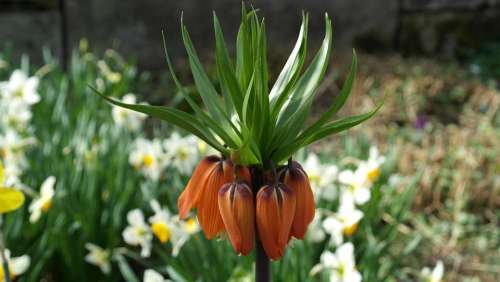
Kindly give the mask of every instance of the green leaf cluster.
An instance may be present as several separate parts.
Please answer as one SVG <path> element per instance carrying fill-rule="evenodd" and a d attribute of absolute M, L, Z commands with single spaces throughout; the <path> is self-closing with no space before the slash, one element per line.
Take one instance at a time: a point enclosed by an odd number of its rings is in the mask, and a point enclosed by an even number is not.
<path fill-rule="evenodd" d="M 98 93 L 112 104 L 140 112 L 169 122 L 197 136 L 225 155 L 244 165 L 257 165 L 272 161 L 280 164 L 301 148 L 328 136 L 348 129 L 361 123 L 374 115 L 380 106 L 367 113 L 339 119 L 334 119 L 335 114 L 341 109 L 350 94 L 356 76 L 357 62 L 356 53 L 354 52 L 350 71 L 340 93 L 326 111 L 310 125 L 306 124 L 317 89 L 324 77 L 330 58 L 332 46 L 332 27 L 330 18 L 325 13 L 325 36 L 321 46 L 314 56 L 310 64 L 305 67 L 307 49 L 308 15 L 304 13 L 297 41 L 281 72 L 270 89 L 267 59 L 267 40 L 264 20 L 258 17 L 256 10 L 247 11 L 243 5 L 241 22 L 237 36 L 235 58 L 230 56 L 218 18 L 214 13 L 213 18 L 216 46 L 216 72 L 220 87 L 215 87 L 203 67 L 183 21 L 181 21 L 182 36 L 194 82 L 201 99 L 202 105 L 191 97 L 179 80 L 173 69 L 166 47 L 165 54 L 170 73 L 177 88 L 191 108 L 193 112 L 185 112 L 171 107 L 155 106 L 139 104 L 126 104 Z"/>

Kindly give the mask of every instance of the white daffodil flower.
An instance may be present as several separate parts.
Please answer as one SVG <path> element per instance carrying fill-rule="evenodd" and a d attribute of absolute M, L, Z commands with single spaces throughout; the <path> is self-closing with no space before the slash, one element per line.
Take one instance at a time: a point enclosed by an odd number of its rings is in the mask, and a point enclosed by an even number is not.
<path fill-rule="evenodd" d="M 362 211 L 356 209 L 353 203 L 350 202 L 346 203 L 342 203 L 340 207 L 338 212 L 333 215 L 329 216 L 324 220 L 322 225 L 324 230 L 332 237 L 330 243 L 338 246 L 338 245 L 342 244 L 344 236 L 351 236 L 356 231 L 359 221 L 362 219 L 363 215 Z"/>
<path fill-rule="evenodd" d="M 10 251 L 7 249 L 5 249 L 5 254 L 8 264 L 9 272 L 11 280 L 12 280 L 26 272 L 29 267 L 30 263 L 30 257 L 27 255 L 25 255 L 17 257 L 11 257 Z M 0 267 L 0 281 L 4 281 L 4 275 L 3 267 Z M 3 264 L 3 260 L 0 256 L 0 264 Z"/>
<path fill-rule="evenodd" d="M 0 124 L 5 127 L 20 130 L 22 131 L 26 129 L 32 117 L 32 113 L 30 105 L 23 103 L 23 101 L 16 100 L 14 101 L 0 101 L 0 109 L 2 113 L 0 117 Z"/>
<path fill-rule="evenodd" d="M 128 212 L 127 217 L 128 225 L 125 229 L 122 234 L 124 241 L 128 244 L 134 246 L 141 246 L 141 257 L 149 257 L 151 253 L 152 242 L 152 234 L 150 229 L 144 219 L 144 216 L 141 210 L 135 209 Z"/>
<path fill-rule="evenodd" d="M 199 160 L 198 149 L 198 141 L 196 137 L 191 135 L 191 136 L 182 137 L 175 131 L 170 137 L 164 141 L 164 147 L 169 158 L 172 166 L 176 168 L 180 173 L 186 175 L 192 173 L 194 167 Z"/>
<path fill-rule="evenodd" d="M 335 165 L 331 164 L 321 164 L 318 156 L 314 153 L 310 153 L 304 163 L 303 167 L 306 172 L 308 176 L 313 190 L 316 197 L 323 198 L 327 200 L 334 200 L 336 196 L 336 191 L 335 180 L 337 179 L 338 169 Z"/>
<path fill-rule="evenodd" d="M 187 242 L 191 235 L 199 231 L 199 227 L 196 221 L 192 218 L 186 221 L 180 220 L 178 216 L 179 215 L 171 216 L 167 209 L 162 209 L 157 200 L 152 200 L 150 204 L 155 213 L 149 220 L 153 234 L 156 236 L 161 243 L 166 243 L 168 240 L 172 245 L 172 254 L 174 257 L 178 255 L 183 245 Z"/>
<path fill-rule="evenodd" d="M 366 173 L 364 167 L 359 167 L 355 171 L 347 170 L 341 171 L 338 178 L 340 183 L 344 184 L 341 190 L 341 202 L 348 202 L 350 201 L 360 205 L 367 203 L 371 196 L 371 182 L 368 181 Z"/>
<path fill-rule="evenodd" d="M 143 282 L 169 282 L 172 280 L 166 279 L 161 275 L 161 274 L 156 271 L 152 269 L 146 269 L 144 273 Z"/>
<path fill-rule="evenodd" d="M 50 176 L 41 184 L 40 194 L 37 198 L 33 200 L 29 207 L 30 216 L 28 220 L 32 223 L 36 222 L 40 219 L 42 212 L 45 213 L 51 208 L 52 204 L 53 198 L 55 194 L 54 186 L 56 182 L 56 178 L 54 176 Z"/>
<path fill-rule="evenodd" d="M 161 243 L 165 243 L 170 239 L 172 231 L 171 218 L 170 213 L 166 209 L 162 209 L 160 205 L 156 200 L 151 200 L 150 205 L 155 213 L 152 217 L 148 218 L 151 225 L 151 229 L 153 233 Z"/>
<path fill-rule="evenodd" d="M 326 235 L 324 229 L 322 228 L 322 224 L 321 220 L 323 212 L 319 209 L 316 209 L 315 215 L 313 220 L 310 224 L 307 231 L 306 235 L 306 239 L 311 242 L 316 243 L 321 242 L 325 239 Z"/>
<path fill-rule="evenodd" d="M 357 270 L 355 264 L 354 250 L 354 246 L 350 243 L 345 243 L 337 248 L 335 254 L 327 250 L 321 256 L 319 264 L 313 267 L 311 271 L 311 275 L 315 275 L 319 272 L 326 271 L 329 275 L 329 282 L 360 282 L 362 278 L 361 274 Z"/>
<path fill-rule="evenodd" d="M 372 183 L 373 183 L 377 180 L 380 175 L 381 171 L 381 167 L 384 162 L 385 162 L 385 158 L 384 156 L 380 156 L 378 149 L 375 147 L 371 147 L 369 153 L 369 157 L 367 161 L 363 161 L 360 165 L 364 170 L 366 174 L 367 180 Z"/>
<path fill-rule="evenodd" d="M 16 102 L 20 102 L 28 105 L 32 105 L 40 101 L 40 97 L 37 91 L 39 80 L 37 77 L 28 77 L 24 71 L 20 70 L 15 70 L 11 75 L 9 81 L 3 84 L 0 88 L 0 93 L 6 101 Z"/>
<path fill-rule="evenodd" d="M 113 106 L 112 112 L 112 116 L 114 121 L 117 125 L 130 131 L 135 131 L 139 130 L 142 126 L 145 119 L 146 119 L 146 115 L 141 113 L 124 108 L 123 107 Z M 128 93 L 122 97 L 121 102 L 129 104 L 136 104 L 136 97 L 133 93 Z"/>
<path fill-rule="evenodd" d="M 149 178 L 155 181 L 158 181 L 165 166 L 165 154 L 162 148 L 160 141 L 156 139 L 151 141 L 143 138 L 140 138 L 135 141 L 133 146 L 134 148 L 131 152 L 129 156 L 129 162 L 138 170 L 144 175 Z"/>
<path fill-rule="evenodd" d="M 17 131 L 11 129 L 7 129 L 0 137 L 0 157 L 4 163 L 6 167 L 12 165 L 17 167 L 22 170 L 27 167 L 28 163 L 26 158 L 25 153 L 26 148 L 35 143 L 35 139 L 31 138 L 25 138 L 20 135 Z"/>
<path fill-rule="evenodd" d="M 433 270 L 427 267 L 424 267 L 421 272 L 422 282 L 441 282 L 445 280 L 443 280 L 444 272 L 444 265 L 442 261 L 438 260 Z"/>
<path fill-rule="evenodd" d="M 100 247 L 91 243 L 86 243 L 85 245 L 86 249 L 90 252 L 85 256 L 85 261 L 96 266 L 100 268 L 101 271 L 105 274 L 109 274 L 111 271 L 111 265 L 110 261 L 111 255 L 109 250 Z"/>

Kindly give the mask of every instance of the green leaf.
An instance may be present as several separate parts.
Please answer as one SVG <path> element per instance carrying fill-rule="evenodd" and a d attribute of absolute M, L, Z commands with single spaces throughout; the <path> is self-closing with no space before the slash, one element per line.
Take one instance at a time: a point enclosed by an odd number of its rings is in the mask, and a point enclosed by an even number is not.
<path fill-rule="evenodd" d="M 104 95 L 92 86 L 89 87 L 97 94 L 112 104 L 118 106 L 139 112 L 164 120 L 173 124 L 197 136 L 219 151 L 226 154 L 229 152 L 222 145 L 218 143 L 208 129 L 201 124 L 194 116 L 185 112 L 169 107 L 154 106 L 139 104 L 127 104 Z"/>
<path fill-rule="evenodd" d="M 139 282 L 139 280 L 136 276 L 133 271 L 130 267 L 126 260 L 122 255 L 118 254 L 117 253 L 114 257 L 117 262 L 121 273 L 124 279 L 128 282 Z"/>
<path fill-rule="evenodd" d="M 356 76 L 357 66 L 357 57 L 355 52 L 353 49 L 353 57 L 350 71 L 348 76 L 342 88 L 340 93 L 328 110 L 312 125 L 307 129 L 302 133 L 307 136 L 313 133 L 322 126 L 342 108 L 350 94 Z"/>
<path fill-rule="evenodd" d="M 364 114 L 353 116 L 330 122 L 330 123 L 322 127 L 315 133 L 309 136 L 300 135 L 295 141 L 289 144 L 284 146 L 278 150 L 273 154 L 272 159 L 279 163 L 287 158 L 295 152 L 302 147 L 306 146 L 326 137 L 333 134 L 346 130 L 359 124 L 369 119 L 379 110 L 383 103 L 380 103 L 376 108 L 369 112 Z"/>
<path fill-rule="evenodd" d="M 229 100 L 233 104 L 234 108 L 240 117 L 242 119 L 242 112 L 241 112 L 243 101 L 243 97 L 241 89 L 236 76 L 235 75 L 233 66 L 229 57 L 222 30 L 218 19 L 214 11 L 213 18 L 214 16 L 214 27 L 216 38 L 216 61 L 218 74 L 219 78 L 223 91 L 225 100 Z"/>
<path fill-rule="evenodd" d="M 277 115 L 289 93 L 299 75 L 305 60 L 307 49 L 308 14 L 303 14 L 301 28 L 300 26 L 299 36 L 293 49 L 283 68 L 275 82 L 270 92 L 269 97 L 272 108 L 273 115 Z"/>
<path fill-rule="evenodd" d="M 189 95 L 181 84 L 174 71 L 171 62 L 166 45 L 165 37 L 162 31 L 163 38 L 164 50 L 166 59 L 169 70 L 176 86 L 179 91 L 186 100 L 195 113 L 199 116 L 201 121 L 208 126 L 229 146 L 235 148 L 237 147 L 237 145 L 233 138 L 227 134 L 225 129 L 220 126 L 212 117 L 205 113 Z"/>

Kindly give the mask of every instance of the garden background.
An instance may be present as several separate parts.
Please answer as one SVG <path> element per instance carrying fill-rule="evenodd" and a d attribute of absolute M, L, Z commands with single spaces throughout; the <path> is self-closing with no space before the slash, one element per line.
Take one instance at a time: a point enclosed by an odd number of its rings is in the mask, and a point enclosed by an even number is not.
<path fill-rule="evenodd" d="M 26 193 L 27 203 L 17 212 L 4 216 L 2 226 L 17 281 L 142 281 L 148 268 L 174 281 L 241 281 L 251 279 L 252 259 L 237 257 L 226 240 L 207 241 L 198 229 L 195 218 L 183 222 L 176 217 L 176 201 L 197 161 L 211 150 L 204 143 L 165 124 L 109 106 L 92 92 L 88 85 L 119 99 L 189 109 L 169 76 L 164 56 L 161 30 L 165 32 L 174 67 L 185 85 L 194 85 L 180 33 L 181 14 L 213 84 L 218 85 L 214 59 L 215 42 L 212 26 L 212 10 L 217 13 L 232 53 L 242 9 L 239 1 L 218 0 L 206 1 L 114 1 L 0 0 L 0 61 L 1 101 L 0 145 L 5 186 L 14 185 Z M 324 111 L 341 89 L 351 64 L 352 48 L 358 53 L 358 72 L 352 95 L 339 116 L 368 112 L 386 95 L 383 107 L 372 119 L 353 129 L 315 145 L 296 156 L 303 161 L 314 188 L 319 216 L 304 242 L 294 241 L 283 260 L 273 263 L 275 281 L 328 281 L 331 273 L 311 271 L 328 249 L 334 254 L 342 243 L 353 242 L 356 266 L 365 281 L 434 281 L 429 271 L 444 263 L 444 281 L 496 281 L 499 274 L 500 248 L 500 167 L 499 160 L 500 108 L 500 1 L 393 0 L 361 1 L 260 1 L 251 3 L 266 20 L 270 79 L 273 83 L 295 43 L 303 10 L 309 12 L 309 56 L 319 47 L 324 33 L 323 14 L 328 11 L 333 23 L 333 55 L 326 77 L 317 92 L 311 119 Z M 370 185 L 370 199 L 356 207 L 362 214 L 352 235 L 341 231 L 341 243 L 325 220 L 341 216 L 338 197 L 348 180 L 341 176 L 372 160 L 381 171 Z M 163 243 L 150 228 L 158 216 L 168 218 L 169 236 Z M 136 244 L 124 232 L 130 226 L 144 229 L 151 237 Z M 21 97 L 8 96 L 9 85 L 23 85 Z M 145 243 L 151 246 L 151 255 L 144 256 Z M 195 98 L 197 89 L 187 87 Z M 130 211 L 137 209 L 145 219 Z"/>

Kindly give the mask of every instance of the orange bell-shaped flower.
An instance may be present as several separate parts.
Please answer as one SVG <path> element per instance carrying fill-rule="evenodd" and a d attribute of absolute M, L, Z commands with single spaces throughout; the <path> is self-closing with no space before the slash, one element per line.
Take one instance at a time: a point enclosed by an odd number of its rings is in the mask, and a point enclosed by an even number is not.
<path fill-rule="evenodd" d="M 229 160 L 224 160 L 219 162 L 218 162 L 216 166 L 207 177 L 206 182 L 202 190 L 197 207 L 198 211 L 197 214 L 200 225 L 207 239 L 211 239 L 224 230 L 224 224 L 218 206 L 218 192 L 224 184 L 232 182 L 234 179 L 233 163 Z"/>
<path fill-rule="evenodd" d="M 239 182 L 227 183 L 220 189 L 218 202 L 219 208 L 225 227 L 227 233 L 235 251 L 239 254 L 248 255 L 251 251 L 253 247 L 255 218 L 255 209 L 253 195 L 250 187 L 244 182 Z"/>
<path fill-rule="evenodd" d="M 296 197 L 293 191 L 283 183 L 276 183 L 271 185 L 266 185 L 260 188 L 256 198 L 256 214 L 258 233 L 261 242 L 267 255 L 274 260 L 278 259 L 284 255 L 286 246 L 289 240 L 291 227 L 295 213 L 296 201 Z"/>
<path fill-rule="evenodd" d="M 194 172 L 185 189 L 181 194 L 178 200 L 179 217 L 184 220 L 187 216 L 190 210 L 196 206 L 202 193 L 203 188 L 207 182 L 208 177 L 216 167 L 221 160 L 221 158 L 216 156 L 208 156 L 201 160 Z"/>
<path fill-rule="evenodd" d="M 307 228 L 314 218 L 315 212 L 315 208 L 314 195 L 313 195 L 307 174 L 299 163 L 294 161 L 289 161 L 288 165 L 282 170 L 281 177 L 283 183 L 293 190 L 296 195 L 296 207 L 290 235 L 300 239 L 304 239 Z"/>

